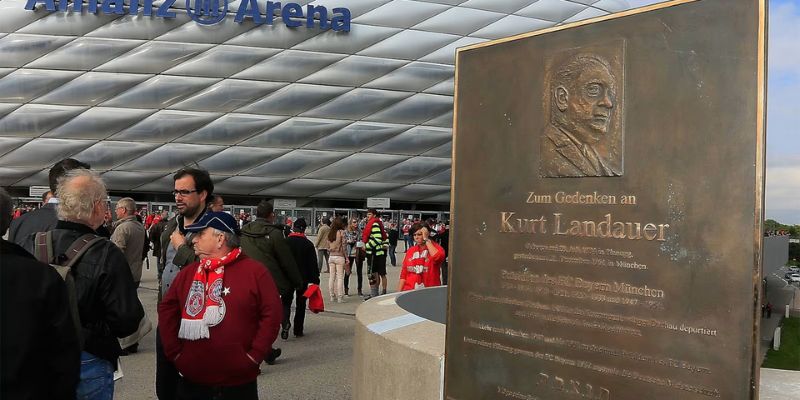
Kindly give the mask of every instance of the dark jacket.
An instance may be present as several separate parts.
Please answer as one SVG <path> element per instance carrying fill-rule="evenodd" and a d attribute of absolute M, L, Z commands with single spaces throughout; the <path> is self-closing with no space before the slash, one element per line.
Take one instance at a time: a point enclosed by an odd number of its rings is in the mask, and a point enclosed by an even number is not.
<path fill-rule="evenodd" d="M 302 276 L 303 286 L 307 286 L 309 283 L 320 284 L 319 270 L 317 264 L 317 253 L 313 243 L 303 235 L 292 234 L 285 240 L 290 249 Z"/>
<path fill-rule="evenodd" d="M 399 232 L 397 228 L 390 228 L 388 232 L 388 239 L 390 246 L 397 246 L 397 244 L 399 237 Z"/>
<path fill-rule="evenodd" d="M 159 257 L 159 267 L 163 270 L 166 260 L 167 246 L 171 245 L 170 237 L 175 230 L 179 227 L 179 221 L 181 232 L 186 236 L 186 232 L 183 228 L 183 216 L 179 215 L 168 221 L 160 236 L 161 245 L 161 249 Z M 186 245 L 180 247 L 171 262 L 177 266 L 182 267 L 199 260 L 196 256 L 191 245 Z"/>
<path fill-rule="evenodd" d="M 104 225 L 99 226 L 96 231 L 96 234 L 100 236 L 104 237 L 109 240 L 112 234 L 112 231 L 104 224 Z"/>
<path fill-rule="evenodd" d="M 137 331 L 140 321 L 144 316 L 144 310 L 138 298 L 135 285 L 125 256 L 114 244 L 107 240 L 103 240 L 90 248 L 73 268 L 77 293 L 79 314 L 85 340 L 84 351 L 107 360 L 115 365 L 121 349 L 117 339 L 128 336 Z M 53 233 L 53 252 L 56 257 L 63 255 L 78 238 L 87 233 L 96 233 L 89 227 L 82 224 L 59 220 Z M 30 253 L 33 249 L 33 242 L 27 242 L 26 248 Z"/>
<path fill-rule="evenodd" d="M 162 246 L 161 245 L 161 235 L 164 231 L 167 224 L 167 219 L 162 219 L 156 223 L 151 226 L 148 232 L 149 237 L 152 244 L 153 254 L 155 257 L 160 258 Z"/>
<path fill-rule="evenodd" d="M 446 258 L 448 256 L 449 248 L 449 229 L 447 229 L 437 237 L 441 246 L 443 247 L 445 254 Z"/>
<path fill-rule="evenodd" d="M 52 203 L 48 203 L 42 207 L 22 215 L 12 221 L 9 230 L 9 241 L 25 247 L 27 241 L 34 242 L 30 235 L 40 232 L 45 232 L 54 229 L 58 221 L 56 208 L 56 204 Z"/>
<path fill-rule="evenodd" d="M 158 263 L 159 295 L 159 303 L 169 289 L 173 281 L 181 269 L 195 261 L 199 261 L 190 242 L 190 234 L 184 228 L 184 217 L 179 215 L 168 221 L 160 237 L 161 245 L 161 250 Z M 186 243 L 174 251 L 171 243 L 170 236 L 174 233 L 177 228 L 185 236 Z"/>
<path fill-rule="evenodd" d="M 293 290 L 301 288 L 302 278 L 296 263 L 288 246 L 281 225 L 269 224 L 264 218 L 257 218 L 256 220 L 245 225 L 241 231 L 241 249 L 247 255 L 265 265 L 269 270 L 282 296 L 291 294 Z"/>
<path fill-rule="evenodd" d="M 51 267 L 38 261 L 21 247 L 10 242 L 0 239 L 0 348 L 2 352 L 0 388 L 0 399 L 74 399 L 79 378 L 80 360 L 80 348 L 69 310 L 66 286 L 58 273 Z"/>

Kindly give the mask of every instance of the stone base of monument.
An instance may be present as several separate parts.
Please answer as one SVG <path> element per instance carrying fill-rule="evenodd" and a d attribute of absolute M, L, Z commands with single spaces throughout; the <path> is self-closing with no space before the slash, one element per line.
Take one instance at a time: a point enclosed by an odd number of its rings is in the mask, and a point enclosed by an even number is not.
<path fill-rule="evenodd" d="M 445 328 L 446 287 L 438 287 L 381 296 L 368 301 L 357 308 L 353 368 L 354 375 L 353 400 L 398 399 L 442 399 L 443 393 Z"/>
<path fill-rule="evenodd" d="M 443 398 L 444 359 L 447 287 L 439 287 L 382 296 L 366 302 L 357 308 L 353 366 L 353 400 L 391 399 L 396 400 L 434 400 Z M 763 368 L 761 372 L 760 400 L 800 400 L 800 372 Z"/>

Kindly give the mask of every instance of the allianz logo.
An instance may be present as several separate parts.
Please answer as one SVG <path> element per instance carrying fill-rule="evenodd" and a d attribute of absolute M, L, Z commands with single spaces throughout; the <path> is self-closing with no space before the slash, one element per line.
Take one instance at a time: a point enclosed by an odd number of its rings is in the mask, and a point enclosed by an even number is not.
<path fill-rule="evenodd" d="M 34 11 L 37 7 L 37 3 L 42 3 L 48 12 L 68 12 L 71 3 L 73 12 L 87 12 L 93 14 L 101 13 L 107 14 L 152 16 L 171 19 L 176 17 L 176 12 L 172 9 L 177 1 L 185 3 L 185 11 L 195 22 L 205 25 L 212 25 L 223 21 L 231 8 L 228 0 L 165 0 L 159 5 L 154 5 L 152 0 L 103 0 L 99 3 L 95 0 L 89 0 L 85 5 L 83 1 L 57 0 L 28 0 L 24 9 Z M 349 32 L 351 24 L 351 13 L 349 9 L 341 7 L 333 8 L 330 13 L 326 7 L 311 5 L 303 6 L 297 3 L 285 3 L 269 1 L 263 2 L 256 0 L 240 0 L 233 20 L 239 24 L 249 18 L 256 24 L 272 25 L 278 15 L 287 27 L 295 28 L 304 25 L 308 28 Z M 130 3 L 126 9 L 126 2 Z"/>

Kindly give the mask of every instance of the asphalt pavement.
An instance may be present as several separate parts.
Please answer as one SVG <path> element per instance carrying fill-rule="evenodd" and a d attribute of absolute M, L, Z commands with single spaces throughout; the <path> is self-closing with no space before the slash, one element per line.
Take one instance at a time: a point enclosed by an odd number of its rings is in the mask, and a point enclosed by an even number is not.
<path fill-rule="evenodd" d="M 282 348 L 282 355 L 273 366 L 262 363 L 261 374 L 258 379 L 259 397 L 263 400 L 320 400 L 333 399 L 342 400 L 351 398 L 353 348 L 356 309 L 363 301 L 358 295 L 344 298 L 344 303 L 331 303 L 327 295 L 328 273 L 321 275 L 321 285 L 325 300 L 326 311 L 318 314 L 313 314 L 307 311 L 304 331 L 305 336 L 299 339 L 290 334 L 289 340 L 277 339 L 274 346 Z M 142 339 L 137 353 L 121 358 L 123 377 L 116 382 L 114 399 L 123 400 L 140 400 L 155 399 L 155 328 L 157 324 L 156 304 L 158 284 L 154 258 L 150 257 L 150 269 L 144 269 L 142 280 L 138 293 L 147 314 L 153 324 L 153 331 Z M 387 260 L 387 273 L 389 280 L 389 292 L 395 291 L 399 276 L 399 267 L 392 267 Z M 355 276 L 350 277 L 350 292 L 355 294 L 357 285 Z M 364 278 L 364 292 L 369 293 L 369 286 Z M 405 253 L 398 253 L 398 264 Z"/>

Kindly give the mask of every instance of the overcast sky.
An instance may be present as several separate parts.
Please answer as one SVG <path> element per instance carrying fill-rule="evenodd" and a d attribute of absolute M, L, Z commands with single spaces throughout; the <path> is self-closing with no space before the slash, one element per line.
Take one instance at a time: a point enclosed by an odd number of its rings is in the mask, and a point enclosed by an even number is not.
<path fill-rule="evenodd" d="M 769 0 L 769 7 L 767 130 L 767 175 L 766 198 L 766 218 L 770 218 L 786 224 L 800 224 L 800 131 L 800 99 L 800 12 L 800 0 Z M 662 2 L 657 0 L 627 0 L 631 6 L 635 7 Z"/>

